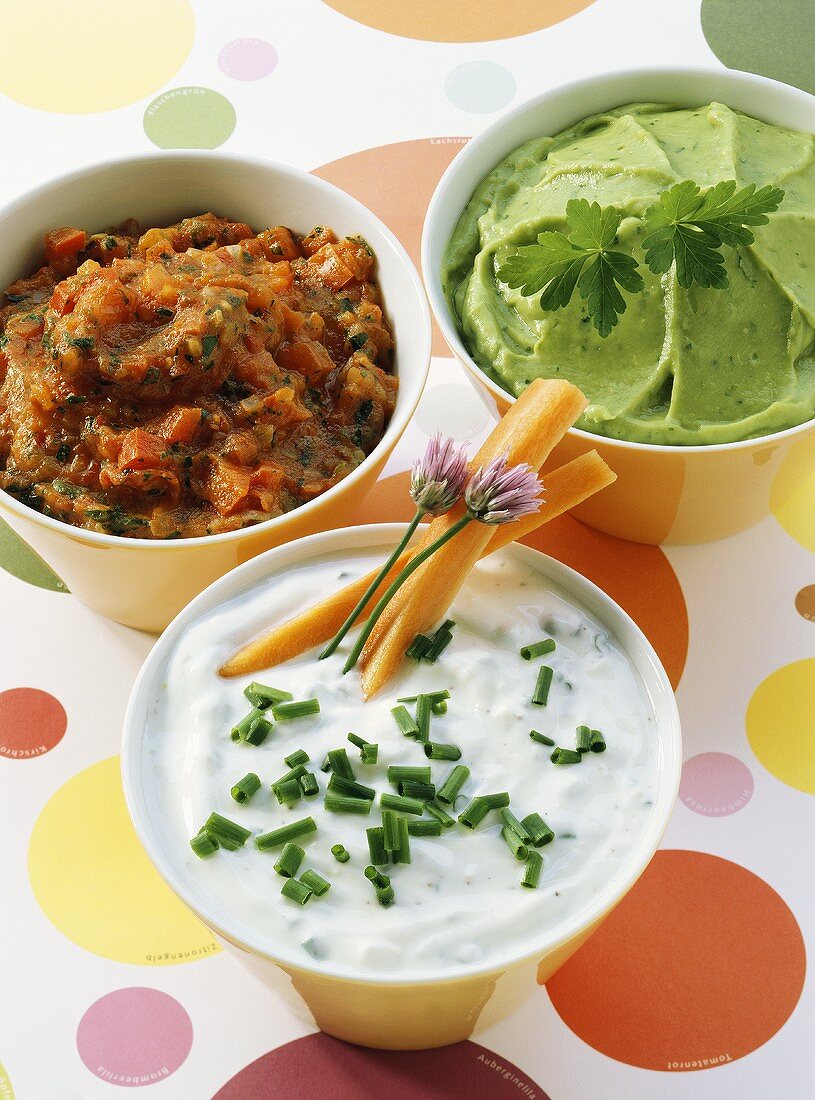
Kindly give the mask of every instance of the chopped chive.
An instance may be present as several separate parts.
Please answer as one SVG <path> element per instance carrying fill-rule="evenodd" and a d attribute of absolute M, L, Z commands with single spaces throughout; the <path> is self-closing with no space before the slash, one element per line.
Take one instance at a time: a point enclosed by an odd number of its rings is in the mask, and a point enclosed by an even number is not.
<path fill-rule="evenodd" d="M 248 773 L 232 787 L 230 793 L 234 801 L 240 804 L 246 803 L 261 786 L 261 782 L 258 776 L 254 773 Z"/>
<path fill-rule="evenodd" d="M 481 796 L 490 809 L 502 809 L 509 806 L 510 802 L 510 797 L 508 792 L 499 792 Z"/>
<path fill-rule="evenodd" d="M 272 706 L 272 713 L 275 720 L 279 721 L 290 720 L 320 713 L 320 702 L 315 698 L 305 700 L 279 703 Z"/>
<path fill-rule="evenodd" d="M 320 770 L 325 773 L 330 772 L 331 770 L 331 763 L 327 754 L 320 766 Z"/>
<path fill-rule="evenodd" d="M 461 789 L 470 777 L 470 768 L 459 764 L 454 767 L 443 782 L 437 793 L 437 797 L 438 801 L 447 805 L 453 804 Z"/>
<path fill-rule="evenodd" d="M 448 629 L 440 629 L 433 637 L 431 647 L 423 654 L 423 659 L 430 663 L 434 663 L 441 655 L 453 639 L 452 632 Z"/>
<path fill-rule="evenodd" d="M 310 772 L 306 772 L 297 779 L 304 797 L 313 797 L 319 793 L 319 785 L 315 776 Z"/>
<path fill-rule="evenodd" d="M 384 844 L 384 830 L 383 826 L 379 826 L 366 829 L 366 835 L 371 863 L 381 865 L 389 863 L 389 856 Z"/>
<path fill-rule="evenodd" d="M 402 782 L 406 780 L 412 780 L 422 782 L 429 782 L 431 777 L 431 768 L 428 766 L 412 766 L 392 765 L 387 768 L 387 779 L 389 783 L 397 786 Z"/>
<path fill-rule="evenodd" d="M 375 799 L 376 795 L 375 789 L 345 778 L 345 777 L 334 772 L 331 776 L 328 783 L 328 790 L 343 795 L 354 798 L 359 798 L 371 800 Z"/>
<path fill-rule="evenodd" d="M 346 848 L 340 842 L 331 847 L 331 853 L 338 862 L 342 863 L 346 863 L 351 859 L 350 855 Z"/>
<path fill-rule="evenodd" d="M 540 656 L 553 652 L 556 648 L 556 644 L 553 639 L 547 638 L 536 643 L 521 647 L 520 654 L 523 659 L 528 661 Z"/>
<path fill-rule="evenodd" d="M 243 827 L 218 813 L 212 812 L 203 827 L 207 834 L 214 838 L 222 848 L 232 851 L 242 848 L 246 840 L 251 834 L 251 830 Z"/>
<path fill-rule="evenodd" d="M 551 761 L 557 765 L 566 765 L 580 763 L 582 759 L 582 754 L 575 750 L 558 747 L 555 748 L 550 757 Z"/>
<path fill-rule="evenodd" d="M 398 844 L 396 849 L 391 853 L 392 859 L 395 864 L 411 864 L 409 832 L 408 827 L 408 820 L 404 817 L 396 817 L 397 826 Z"/>
<path fill-rule="evenodd" d="M 450 699 L 450 693 L 448 689 L 442 689 L 435 691 L 426 693 L 432 704 L 438 704 Z M 419 695 L 407 697 L 399 697 L 397 700 L 398 703 L 417 703 Z"/>
<path fill-rule="evenodd" d="M 431 782 L 426 782 L 414 780 L 402 780 L 399 785 L 399 794 L 406 797 L 419 799 L 424 802 L 433 800 L 436 796 L 436 786 Z"/>
<path fill-rule="evenodd" d="M 308 902 L 313 893 L 312 889 L 300 881 L 294 878 L 287 878 L 281 890 L 282 895 L 302 906 Z"/>
<path fill-rule="evenodd" d="M 555 745 L 555 741 L 546 735 L 533 729 L 530 732 L 530 737 L 533 741 L 551 747 Z"/>
<path fill-rule="evenodd" d="M 261 744 L 272 728 L 272 723 L 267 720 L 261 710 L 255 708 L 235 725 L 231 731 L 231 739 L 236 742 L 241 741 L 255 745 Z"/>
<path fill-rule="evenodd" d="M 538 887 L 540 879 L 543 862 L 541 855 L 537 852 L 532 850 L 528 852 L 521 882 L 522 886 L 527 888 L 534 889 Z"/>
<path fill-rule="evenodd" d="M 200 858 L 205 858 L 217 850 L 220 846 L 218 840 L 207 832 L 203 827 L 195 836 L 190 839 L 190 845 L 194 853 Z"/>
<path fill-rule="evenodd" d="M 582 754 L 589 752 L 592 733 L 592 730 L 587 725 L 579 725 L 576 729 L 576 741 L 575 750 Z"/>
<path fill-rule="evenodd" d="M 307 869 L 300 877 L 300 882 L 311 890 L 316 898 L 325 894 L 331 887 L 331 883 L 316 871 L 312 869 Z"/>
<path fill-rule="evenodd" d="M 407 657 L 420 661 L 431 645 L 431 639 L 425 635 L 420 633 L 414 639 L 405 652 Z"/>
<path fill-rule="evenodd" d="M 419 732 L 417 739 L 423 742 L 427 742 L 429 738 L 432 702 L 428 695 L 419 695 L 416 703 L 415 720 Z"/>
<path fill-rule="evenodd" d="M 526 825 L 519 821 L 511 811 L 507 808 L 501 809 L 501 817 L 507 827 L 513 830 L 525 844 L 531 843 L 532 837 Z"/>
<path fill-rule="evenodd" d="M 602 732 L 598 730 L 592 730 L 591 733 L 590 748 L 591 752 L 598 753 L 605 751 L 607 746 Z"/>
<path fill-rule="evenodd" d="M 381 873 L 375 866 L 369 865 L 364 870 L 365 877 L 375 886 L 383 886 L 389 881 L 388 877 Z"/>
<path fill-rule="evenodd" d="M 538 813 L 531 813 L 523 818 L 521 824 L 526 830 L 534 847 L 540 847 L 549 843 L 554 839 L 555 835 L 553 831 L 542 818 Z"/>
<path fill-rule="evenodd" d="M 313 818 L 309 816 L 255 837 L 255 843 L 258 850 L 265 851 L 282 845 L 289 841 L 314 831 L 318 828 Z"/>
<path fill-rule="evenodd" d="M 522 838 L 518 835 L 514 829 L 507 825 L 503 825 L 501 832 L 501 836 L 517 860 L 526 860 L 528 853 L 528 849 Z"/>
<path fill-rule="evenodd" d="M 423 819 L 414 821 L 412 820 L 407 822 L 408 832 L 410 836 L 440 836 L 442 829 L 442 825 L 440 821 L 435 819 Z"/>
<path fill-rule="evenodd" d="M 331 770 L 334 774 L 348 780 L 355 780 L 355 774 L 345 748 L 339 748 L 328 751 L 327 758 Z"/>
<path fill-rule="evenodd" d="M 424 752 L 427 758 L 435 760 L 439 760 L 454 761 L 460 759 L 462 754 L 460 749 L 456 745 L 434 742 L 427 742 L 424 746 Z"/>
<path fill-rule="evenodd" d="M 303 749 L 299 749 L 284 758 L 284 761 L 289 768 L 294 768 L 302 764 L 309 762 L 310 758 L 307 752 Z"/>
<path fill-rule="evenodd" d="M 382 814 L 383 846 L 387 852 L 392 853 L 398 850 L 399 846 L 399 834 L 398 823 L 400 818 L 393 810 L 383 809 Z"/>
<path fill-rule="evenodd" d="M 364 739 L 354 733 L 349 733 L 347 736 L 347 740 L 356 747 L 361 750 L 368 742 Z"/>
<path fill-rule="evenodd" d="M 419 735 L 419 730 L 414 720 L 402 704 L 391 709 L 391 713 L 400 731 L 404 736 L 414 738 Z"/>
<path fill-rule="evenodd" d="M 298 801 L 303 793 L 298 778 L 292 778 L 277 783 L 272 786 L 272 790 L 280 804 L 290 804 Z"/>
<path fill-rule="evenodd" d="M 380 904 L 386 907 L 393 903 L 394 899 L 394 893 L 391 884 L 390 879 L 377 871 L 374 867 L 371 866 L 365 869 L 365 875 L 371 882 L 375 890 L 377 898 Z"/>
<path fill-rule="evenodd" d="M 404 797 L 387 793 L 380 794 L 380 806 L 384 809 L 390 809 L 418 816 L 423 814 L 425 803 L 418 799 Z"/>
<path fill-rule="evenodd" d="M 293 780 L 298 781 L 302 775 L 306 774 L 306 768 L 301 764 L 292 768 L 286 773 L 271 783 L 271 787 L 273 791 L 277 787 L 282 784 Z"/>
<path fill-rule="evenodd" d="M 531 701 L 534 705 L 546 706 L 553 676 L 553 670 L 550 666 L 544 665 L 539 668 L 536 682 Z"/>
<path fill-rule="evenodd" d="M 332 792 L 327 792 L 324 798 L 324 807 L 328 812 L 349 813 L 364 815 L 369 815 L 372 804 L 371 800 L 346 796 Z"/>
<path fill-rule="evenodd" d="M 426 803 L 425 809 L 432 817 L 440 823 L 442 828 L 446 829 L 451 827 L 455 824 L 455 820 L 438 801 Z"/>
<path fill-rule="evenodd" d="M 295 876 L 305 856 L 305 852 L 303 848 L 296 844 L 288 841 L 284 846 L 278 858 L 274 864 L 274 869 L 279 875 L 290 878 Z"/>
<path fill-rule="evenodd" d="M 378 745 L 373 743 L 367 743 L 361 751 L 361 762 L 363 766 L 371 766 L 376 764 L 378 760 Z"/>
<path fill-rule="evenodd" d="M 264 685 L 258 682 L 251 682 L 244 690 L 244 695 L 254 707 L 264 710 L 273 705 L 292 700 L 293 695 L 289 692 Z"/>
<path fill-rule="evenodd" d="M 436 635 L 441 631 L 451 631 L 457 626 L 456 621 L 450 619 L 446 619 L 440 626 L 435 633 Z"/>
<path fill-rule="evenodd" d="M 489 812 L 490 807 L 483 797 L 477 795 L 469 804 L 465 809 L 458 817 L 458 822 L 469 828 L 474 830 Z"/>

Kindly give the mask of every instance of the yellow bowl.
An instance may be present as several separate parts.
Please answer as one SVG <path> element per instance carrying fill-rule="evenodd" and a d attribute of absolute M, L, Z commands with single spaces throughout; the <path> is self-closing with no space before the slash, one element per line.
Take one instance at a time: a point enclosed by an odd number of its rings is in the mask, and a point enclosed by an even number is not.
<path fill-rule="evenodd" d="M 380 443 L 355 471 L 321 496 L 288 513 L 246 529 L 209 536 L 165 542 L 128 539 L 79 529 L 36 512 L 0 491 L 0 514 L 51 566 L 80 600 L 103 614 L 126 625 L 158 633 L 192 597 L 228 570 L 270 547 L 337 525 L 373 484 L 415 410 L 425 382 L 430 361 L 431 329 L 429 311 L 419 276 L 401 244 L 371 211 L 336 187 L 301 170 L 248 156 L 185 152 L 132 157 L 88 167 L 44 185 L 0 211 L 0 287 L 4 287 L 42 262 L 42 238 L 47 230 L 68 224 L 99 231 L 132 216 L 144 226 L 168 224 L 184 216 L 208 210 L 259 227 L 283 223 L 304 232 L 317 224 L 329 225 L 340 234 L 363 234 L 377 255 L 377 274 L 396 342 L 395 368 L 400 384 L 394 413 Z"/>
<path fill-rule="evenodd" d="M 531 138 L 560 131 L 583 118 L 629 102 L 666 102 L 693 107 L 715 100 L 770 123 L 815 133 L 815 96 L 755 75 L 723 70 L 665 69 L 627 71 L 579 81 L 547 92 L 509 112 L 462 149 L 439 182 L 428 210 L 422 240 L 422 267 L 431 306 L 449 346 L 489 405 L 501 414 L 514 399 L 479 368 L 465 347 L 442 290 L 441 272 L 444 249 L 463 210 L 478 184 L 506 155 Z M 804 435 L 815 439 L 815 420 L 781 432 L 741 442 L 708 446 L 672 447 L 619 441 L 573 428 L 550 459 L 549 467 L 596 448 L 618 476 L 616 483 L 573 511 L 586 524 L 619 537 L 643 543 L 697 543 L 718 539 L 752 525 L 768 515 L 773 479 L 791 446 Z M 798 478 L 785 478 L 784 496 L 796 493 L 807 475 L 806 464 L 800 463 Z"/>
<path fill-rule="evenodd" d="M 122 759 L 123 782 L 128 807 L 138 835 L 155 867 L 175 893 L 203 920 L 228 950 L 286 999 L 295 1012 L 329 1034 L 353 1043 L 387 1049 L 418 1049 L 450 1044 L 464 1039 L 514 1011 L 573 954 L 632 887 L 658 847 L 676 800 L 682 761 L 680 724 L 675 698 L 665 672 L 649 642 L 628 615 L 596 586 L 568 567 L 529 548 L 515 544 L 500 553 L 536 562 L 537 569 L 602 621 L 634 662 L 653 707 L 659 752 L 658 780 L 652 816 L 628 862 L 584 908 L 543 935 L 531 953 L 507 944 L 500 954 L 477 965 L 463 965 L 429 980 L 397 980 L 359 975 L 343 968 L 303 962 L 282 950 L 274 953 L 250 925 L 241 921 L 201 883 L 187 841 L 169 830 L 150 773 L 155 764 L 145 740 L 156 693 L 162 683 L 166 658 L 189 625 L 198 617 L 270 576 L 326 554 L 336 560 L 353 551 L 376 548 L 383 559 L 404 532 L 404 525 L 391 524 L 351 528 L 320 534 L 270 551 L 218 580 L 183 610 L 154 646 L 134 685 L 125 720 Z"/>

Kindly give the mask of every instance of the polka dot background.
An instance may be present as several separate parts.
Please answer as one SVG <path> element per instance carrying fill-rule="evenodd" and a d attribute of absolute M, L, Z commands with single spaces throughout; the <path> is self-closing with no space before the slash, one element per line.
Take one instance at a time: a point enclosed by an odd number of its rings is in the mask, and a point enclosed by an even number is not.
<path fill-rule="evenodd" d="M 366 1051 L 319 1034 L 251 975 L 173 895 L 140 848 L 124 805 L 118 755 L 125 700 L 151 639 L 101 620 L 77 603 L 56 571 L 0 519 L 0 593 L 7 644 L 0 667 L 0 823 L 4 838 L 0 972 L 13 997 L 0 997 L 0 1097 L 115 1095 L 115 1088 L 146 1088 L 174 1100 L 196 1096 L 238 1100 L 280 1094 L 353 1100 L 373 1096 L 494 1100 L 511 1097 L 675 1100 L 674 1072 L 695 1072 L 710 1096 L 774 1096 L 783 1080 L 785 1100 L 811 1100 L 809 1039 L 815 1022 L 803 942 L 815 911 L 800 864 L 815 795 L 815 559 L 815 443 L 804 439 L 793 446 L 774 475 L 770 519 L 752 531 L 707 548 L 635 547 L 563 516 L 527 541 L 584 573 L 611 594 L 648 634 L 677 691 L 686 733 L 680 797 L 663 849 L 605 924 L 513 1017 L 451 1048 L 421 1053 Z M 815 12 L 802 0 L 702 0 L 701 5 L 666 5 L 654 21 L 652 0 L 514 0 L 444 4 L 431 0 L 314 0 L 305 34 L 300 4 L 210 6 L 188 0 L 142 0 L 137 11 L 109 0 L 30 0 L 4 9 L 0 104 L 10 168 L 37 182 L 115 152 L 223 148 L 298 163 L 357 196 L 393 229 L 417 264 L 423 217 L 437 181 L 470 136 L 525 98 L 571 78 L 567 60 L 578 56 L 587 76 L 608 69 L 608 36 L 615 34 L 621 68 L 651 55 L 671 64 L 725 65 L 782 79 L 814 93 Z M 440 428 L 477 445 L 492 425 L 491 413 L 456 365 L 436 329 L 429 389 L 377 486 L 346 517 L 348 523 L 408 518 L 407 470 L 414 453 Z M 727 673 L 729 707 L 711 708 L 721 668 Z M 0 175 L 0 205 L 16 198 L 12 173 Z"/>

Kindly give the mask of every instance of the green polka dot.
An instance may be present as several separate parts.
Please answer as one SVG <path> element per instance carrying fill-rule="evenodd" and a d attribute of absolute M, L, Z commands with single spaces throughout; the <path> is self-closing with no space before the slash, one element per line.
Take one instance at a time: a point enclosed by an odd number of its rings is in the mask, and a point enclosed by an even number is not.
<path fill-rule="evenodd" d="M 69 591 L 64 583 L 28 544 L 2 520 L 0 520 L 0 567 L 20 580 L 44 589 L 64 593 Z M 4 1100 L 1 1092 L 0 1094 L 0 1100 Z"/>
<path fill-rule="evenodd" d="M 702 28 L 712 51 L 728 67 L 774 78 L 815 94 L 815 22 L 811 0 L 703 0 L 701 12 Z"/>
<path fill-rule="evenodd" d="M 164 149 L 177 149 L 190 148 L 213 149 L 219 146 L 230 137 L 237 122 L 233 106 L 223 95 L 208 88 L 189 86 L 170 90 L 154 99 L 146 109 L 144 117 L 144 128 L 149 139 L 157 146 Z"/>

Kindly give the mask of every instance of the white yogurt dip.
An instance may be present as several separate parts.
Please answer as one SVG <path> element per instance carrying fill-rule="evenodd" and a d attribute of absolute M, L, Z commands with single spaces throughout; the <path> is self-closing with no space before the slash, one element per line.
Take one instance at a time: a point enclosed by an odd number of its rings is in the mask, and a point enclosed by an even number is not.
<path fill-rule="evenodd" d="M 363 704 L 356 672 L 341 675 L 349 640 L 328 661 L 317 661 L 315 651 L 251 678 L 223 680 L 216 670 L 240 644 L 381 563 L 381 554 L 361 551 L 341 559 L 317 558 L 278 573 L 193 621 L 170 652 L 145 724 L 142 774 L 152 818 L 172 843 L 175 860 L 272 955 L 363 977 L 436 977 L 531 951 L 547 930 L 576 919 L 627 865 L 649 826 L 658 782 L 659 754 L 652 703 L 630 658 L 599 621 L 543 575 L 528 558 L 500 552 L 477 566 L 448 614 L 457 623 L 453 641 L 435 665 L 406 660 L 398 678 L 379 696 Z M 472 775 L 454 805 L 458 814 L 475 795 L 508 790 L 516 817 L 538 812 L 555 832 L 555 840 L 537 850 L 545 860 L 538 889 L 521 888 L 522 867 L 501 837 L 501 814 L 494 810 L 474 832 L 457 824 L 437 837 L 410 837 L 412 863 L 384 868 L 395 890 L 395 904 L 382 908 L 362 871 L 370 863 L 365 828 L 381 824 L 378 794 L 396 790 L 386 779 L 388 765 L 430 765 L 437 788 L 455 764 L 426 759 L 421 744 L 402 736 L 390 713 L 398 698 L 446 688 L 451 692 L 447 714 L 432 717 L 431 740 L 457 744 Z M 272 869 L 280 850 L 258 852 L 253 836 L 307 816 L 314 817 L 318 830 L 296 840 L 307 852 L 299 873 L 312 867 L 332 883 L 330 891 L 302 907 L 279 893 L 285 880 Z M 260 747 L 231 742 L 230 729 L 249 709 L 242 689 L 253 679 L 291 692 L 295 699 L 319 698 L 320 715 L 279 723 Z M 346 747 L 358 781 L 377 790 L 377 801 L 368 817 L 325 812 L 322 801 L 328 776 L 319 769 L 327 750 Z M 197 859 L 188 842 L 214 810 L 253 831 L 244 848 Z M 303 747 L 321 787 L 319 796 L 281 807 L 268 786 L 288 770 L 283 757 Z M 555 766 L 547 747 L 530 739 L 531 728 L 572 749 L 579 723 L 604 732 L 607 751 L 586 754 L 579 765 Z M 264 784 L 245 806 L 232 801 L 229 788 L 251 770 Z M 548 663 L 555 671 L 546 707 L 530 703 L 539 665 Z M 379 746 L 377 765 L 365 766 L 347 737 L 350 731 Z M 522 660 L 519 648 L 548 636 L 556 640 L 556 651 L 533 661 Z M 351 860 L 341 865 L 329 851 L 337 842 L 347 847 Z"/>

